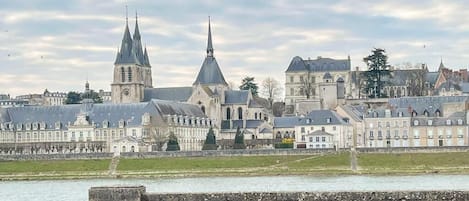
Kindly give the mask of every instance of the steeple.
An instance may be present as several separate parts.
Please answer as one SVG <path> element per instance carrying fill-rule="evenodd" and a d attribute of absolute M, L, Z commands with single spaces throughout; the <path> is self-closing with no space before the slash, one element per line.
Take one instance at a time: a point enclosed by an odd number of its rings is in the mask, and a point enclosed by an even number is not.
<path fill-rule="evenodd" d="M 439 68 L 439 70 L 441 70 L 445 68 L 445 66 L 444 66 L 442 58 L 441 57 Z"/>
<path fill-rule="evenodd" d="M 121 44 L 121 46 L 120 50 L 117 55 L 115 62 L 115 64 L 134 64 L 139 63 L 136 57 L 134 52 L 132 51 L 133 47 L 133 41 L 129 30 L 127 16 L 126 18 L 126 22 L 124 34 Z"/>
<path fill-rule="evenodd" d="M 144 49 L 144 54 L 143 59 L 144 57 L 144 61 L 143 63 L 145 67 L 151 67 L 149 60 L 148 54 L 147 52 L 146 45 Z"/>
<path fill-rule="evenodd" d="M 141 36 L 139 31 L 138 20 L 138 16 L 136 12 L 135 27 L 135 28 L 133 36 L 133 47 L 132 51 L 133 51 L 137 59 L 139 64 L 144 64 L 144 58 L 141 41 Z"/>
<path fill-rule="evenodd" d="M 207 45 L 207 55 L 202 65 L 195 82 L 194 81 L 193 85 L 199 84 L 208 85 L 221 85 L 228 86 L 228 85 L 214 56 L 213 55 L 213 49 L 211 33 L 210 21 L 210 17 L 209 20 L 208 38 Z"/>
<path fill-rule="evenodd" d="M 207 56 L 212 57 L 213 57 L 214 50 L 213 47 L 212 41 L 211 28 L 210 21 L 210 17 L 209 15 L 208 30 L 208 35 L 207 48 L 206 53 L 207 51 Z"/>

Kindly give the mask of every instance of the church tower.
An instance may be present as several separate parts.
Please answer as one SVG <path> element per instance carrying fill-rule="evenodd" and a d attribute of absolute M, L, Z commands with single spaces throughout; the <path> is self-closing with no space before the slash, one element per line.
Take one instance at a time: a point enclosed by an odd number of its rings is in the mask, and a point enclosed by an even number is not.
<path fill-rule="evenodd" d="M 141 37 L 138 25 L 138 18 L 136 15 L 135 30 L 132 38 L 129 29 L 127 16 L 126 18 L 126 22 L 124 34 L 120 48 L 117 53 L 116 59 L 114 65 L 114 70 L 113 83 L 111 84 L 112 96 L 112 103 L 128 103 L 141 102 L 144 97 L 144 88 L 152 88 L 151 66 L 149 60 L 147 50 L 142 48 Z"/>

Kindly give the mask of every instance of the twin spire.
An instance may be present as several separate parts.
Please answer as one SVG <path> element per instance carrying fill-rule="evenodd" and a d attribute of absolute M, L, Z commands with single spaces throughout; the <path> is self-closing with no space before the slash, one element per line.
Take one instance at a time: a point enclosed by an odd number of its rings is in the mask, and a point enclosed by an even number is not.
<path fill-rule="evenodd" d="M 136 12 L 135 31 L 132 37 L 129 30 L 128 22 L 128 18 L 126 13 L 126 24 L 124 34 L 121 45 L 120 49 L 118 50 L 115 62 L 115 65 L 120 64 L 135 64 L 140 65 L 146 67 L 151 67 L 149 60 L 148 55 L 146 48 L 142 48 L 141 37 L 138 24 L 138 16 Z"/>

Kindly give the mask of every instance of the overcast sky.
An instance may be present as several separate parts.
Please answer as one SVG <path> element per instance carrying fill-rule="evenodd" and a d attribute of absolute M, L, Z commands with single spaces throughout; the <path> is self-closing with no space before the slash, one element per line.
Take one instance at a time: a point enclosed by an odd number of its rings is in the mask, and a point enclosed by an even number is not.
<path fill-rule="evenodd" d="M 469 7 L 466 1 L 406 1 L 342 0 L 315 1 L 247 0 L 243 1 L 185 0 L 156 1 L 130 0 L 103 1 L 99 0 L 39 0 L 17 1 L 3 1 L 0 10 L 0 93 L 8 93 L 15 96 L 20 94 L 41 93 L 47 88 L 51 91 L 82 91 L 87 77 L 92 88 L 110 90 L 115 57 L 123 35 L 125 23 L 125 5 L 128 5 L 129 21 L 130 28 L 133 32 L 136 10 L 138 15 L 143 44 L 147 46 L 152 67 L 154 87 L 191 86 L 204 59 L 207 36 L 207 16 L 211 16 L 215 55 L 227 81 L 239 84 L 242 77 L 251 76 L 259 83 L 269 75 L 284 83 L 284 72 L 294 56 L 314 58 L 318 56 L 345 59 L 350 54 L 353 66 L 365 68 L 362 58 L 368 55 L 373 47 L 384 48 L 388 54 L 390 64 L 397 65 L 406 62 L 417 63 L 426 62 L 431 70 L 436 70 L 441 57 L 446 65 L 452 68 L 467 68 L 469 61 Z"/>

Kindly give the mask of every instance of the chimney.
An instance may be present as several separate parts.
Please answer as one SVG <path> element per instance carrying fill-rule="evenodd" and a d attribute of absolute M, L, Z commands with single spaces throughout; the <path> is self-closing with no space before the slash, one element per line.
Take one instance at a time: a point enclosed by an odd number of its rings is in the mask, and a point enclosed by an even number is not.
<path fill-rule="evenodd" d="M 359 67 L 357 65 L 356 70 L 357 71 L 359 71 Z"/>

